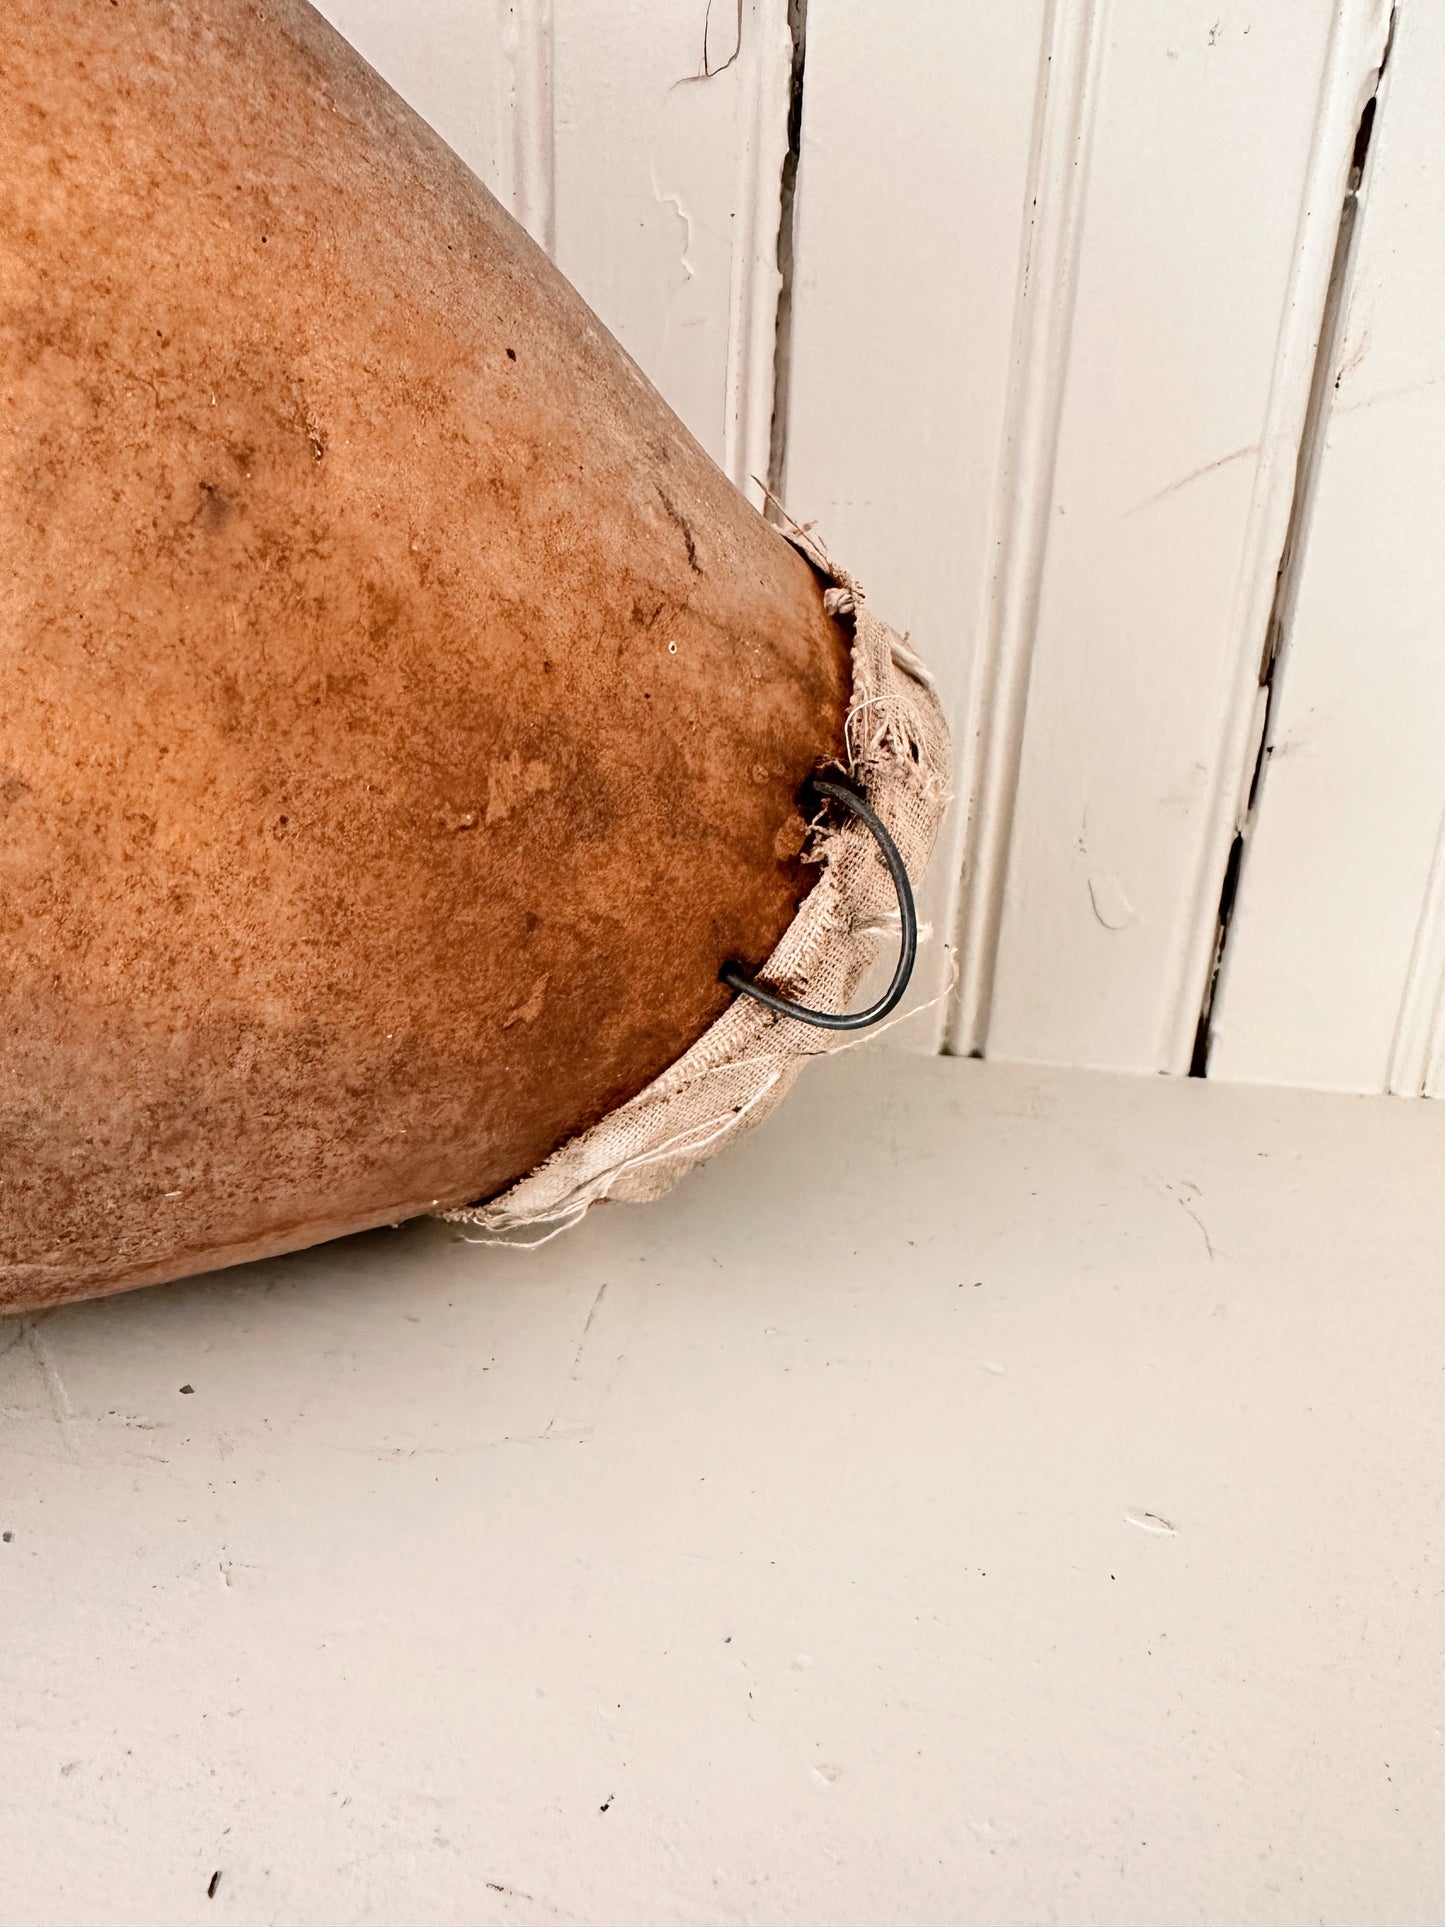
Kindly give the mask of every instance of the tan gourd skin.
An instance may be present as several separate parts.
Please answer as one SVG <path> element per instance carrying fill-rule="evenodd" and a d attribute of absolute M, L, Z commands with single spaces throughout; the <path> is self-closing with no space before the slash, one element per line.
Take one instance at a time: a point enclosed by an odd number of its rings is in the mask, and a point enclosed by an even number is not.
<path fill-rule="evenodd" d="M 809 887 L 794 796 L 810 771 L 841 752 L 848 651 L 808 567 L 732 489 L 582 302 L 457 160 L 302 0 L 7 0 L 0 69 L 0 1309 L 52 1303 L 236 1262 L 495 1192 L 666 1068 L 727 1005 L 719 965 L 764 960 Z"/>

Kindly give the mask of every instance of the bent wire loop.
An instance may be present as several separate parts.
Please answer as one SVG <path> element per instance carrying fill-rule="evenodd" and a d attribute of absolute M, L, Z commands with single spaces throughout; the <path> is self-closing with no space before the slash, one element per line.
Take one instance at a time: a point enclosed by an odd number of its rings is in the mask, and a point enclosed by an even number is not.
<path fill-rule="evenodd" d="M 898 962 L 890 986 L 877 1001 L 859 1012 L 834 1013 L 809 1008 L 764 989 L 733 962 L 726 963 L 720 973 L 721 982 L 789 1018 L 834 1031 L 860 1031 L 879 1021 L 895 1008 L 907 989 L 917 954 L 917 916 L 911 885 L 905 865 L 889 831 L 864 797 L 848 784 L 833 778 L 815 777 L 809 786 L 813 793 L 839 803 L 861 820 L 873 836 L 895 886 L 901 922 L 901 942 Z"/>

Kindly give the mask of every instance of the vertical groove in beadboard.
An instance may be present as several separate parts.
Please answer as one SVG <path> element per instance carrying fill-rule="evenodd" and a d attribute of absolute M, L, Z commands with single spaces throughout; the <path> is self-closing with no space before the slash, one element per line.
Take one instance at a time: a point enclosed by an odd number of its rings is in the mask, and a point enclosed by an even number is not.
<path fill-rule="evenodd" d="M 1107 0 L 1053 0 L 1045 17 L 1001 462 L 993 514 L 995 556 L 984 612 L 968 719 L 959 748 L 967 780 L 955 855 L 954 902 L 950 918 L 956 975 L 944 1017 L 943 1049 L 953 1054 L 980 1054 L 986 1043 L 1016 801 L 1030 677 L 1066 381 L 1100 66 L 1106 37 Z"/>
<path fill-rule="evenodd" d="M 1291 276 L 1283 315 L 1230 630 L 1235 645 L 1219 715 L 1212 775 L 1182 927 L 1173 947 L 1175 967 L 1157 1053 L 1157 1069 L 1182 1075 L 1188 1070 L 1215 961 L 1222 885 L 1235 836 L 1244 828 L 1256 752 L 1261 671 L 1300 471 L 1301 449 L 1358 124 L 1376 81 L 1389 36 L 1391 0 L 1339 0 L 1332 24 Z M 1228 963 L 1227 949 L 1221 965 L 1221 985 Z"/>
<path fill-rule="evenodd" d="M 556 184 L 553 75 L 555 51 L 553 0 L 497 0 L 499 47 L 495 182 L 498 196 L 549 256 L 556 252 Z"/>
<path fill-rule="evenodd" d="M 723 466 L 733 483 L 760 507 L 771 455 L 778 304 L 783 283 L 778 253 L 784 166 L 787 158 L 793 48 L 786 0 L 745 0 L 739 10 L 738 81 L 739 91 L 726 365 Z"/>
<path fill-rule="evenodd" d="M 1442 817 L 1407 975 L 1387 1072 L 1387 1089 L 1394 1094 L 1445 1096 L 1445 821 Z"/>

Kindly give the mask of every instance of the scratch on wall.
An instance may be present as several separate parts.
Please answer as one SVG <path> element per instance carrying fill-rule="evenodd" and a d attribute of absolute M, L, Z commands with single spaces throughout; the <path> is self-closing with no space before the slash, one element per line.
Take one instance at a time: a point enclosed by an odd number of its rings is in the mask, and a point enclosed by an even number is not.
<path fill-rule="evenodd" d="M 1259 452 L 1261 445 L 1257 439 L 1208 462 L 1190 471 L 1165 487 L 1135 504 L 1124 513 L 1131 516 L 1171 497 L 1203 478 Z"/>

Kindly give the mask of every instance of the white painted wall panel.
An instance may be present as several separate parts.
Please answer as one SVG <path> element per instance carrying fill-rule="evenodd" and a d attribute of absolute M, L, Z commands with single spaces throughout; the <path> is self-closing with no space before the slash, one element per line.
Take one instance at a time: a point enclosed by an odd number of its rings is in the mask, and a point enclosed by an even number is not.
<path fill-rule="evenodd" d="M 799 521 L 814 521 L 829 550 L 860 578 L 877 606 L 932 664 L 963 744 L 980 608 L 990 573 L 990 520 L 1003 445 L 1046 0 L 1016 0 L 1008 6 L 882 8 L 866 0 L 810 0 L 798 193 L 784 496 Z M 946 925 L 949 889 L 946 848 L 937 859 L 923 914 Z M 937 997 L 942 983 L 924 955 L 919 995 Z M 936 1033 L 920 1022 L 898 1033 L 900 1041 L 930 1042 Z"/>
<path fill-rule="evenodd" d="M 1219 888 L 1257 738 L 1257 665 L 1288 516 L 1316 341 L 1356 123 L 1385 39 L 1382 0 L 1290 9 L 1117 0 L 885 12 L 853 0 L 813 0 L 809 15 L 785 493 L 936 667 L 957 727 L 960 763 L 951 911 L 936 881 L 926 908 L 952 928 L 957 982 L 943 1026 L 947 1047 L 1009 1058 L 1185 1070 L 1211 956 Z"/>
<path fill-rule="evenodd" d="M 490 0 L 344 0 L 312 0 L 319 10 L 495 192 L 501 192 L 503 115 L 499 112 L 503 79 L 502 31 L 506 7 Z"/>
<path fill-rule="evenodd" d="M 1049 504 L 1032 648 L 991 999 L 979 999 L 974 1042 L 1000 1057 L 1148 1070 L 1186 1070 L 1211 953 L 1215 907 L 1255 742 L 1257 667 L 1291 503 L 1297 453 L 1355 128 L 1385 41 L 1386 9 L 1371 0 L 1334 9 L 1111 0 L 1098 76 L 1092 145 L 1082 155 L 1077 285 L 1053 465 L 1043 444 L 1033 478 Z M 965 902 L 985 922 L 991 905 Z"/>
<path fill-rule="evenodd" d="M 733 480 L 760 502 L 752 477 L 766 478 L 772 409 L 781 177 L 786 150 L 791 44 L 784 0 L 728 5 L 699 0 L 660 5 L 657 0 L 555 0 L 558 199 L 556 260 Z"/>
<path fill-rule="evenodd" d="M 1352 278 L 1294 619 L 1286 645 L 1255 829 L 1249 841 L 1217 1008 L 1211 1075 L 1350 1089 L 1445 1093 L 1441 992 L 1445 961 L 1445 480 L 1445 152 L 1440 121 L 1445 77 L 1445 14 L 1419 0 L 1403 0 L 1363 186 Z"/>
<path fill-rule="evenodd" d="M 1007 7 L 882 9 L 867 0 L 810 0 L 796 228 L 786 497 L 799 520 L 815 521 L 831 551 L 859 576 L 874 601 L 937 667 L 955 702 L 966 688 L 970 640 L 986 568 L 989 510 L 1001 441 L 1044 0 Z"/>
<path fill-rule="evenodd" d="M 519 216 L 731 477 L 760 499 L 749 477 L 766 474 L 772 406 L 781 169 L 786 150 L 791 48 L 785 0 L 718 0 L 480 0 L 323 0 L 323 11 Z"/>

